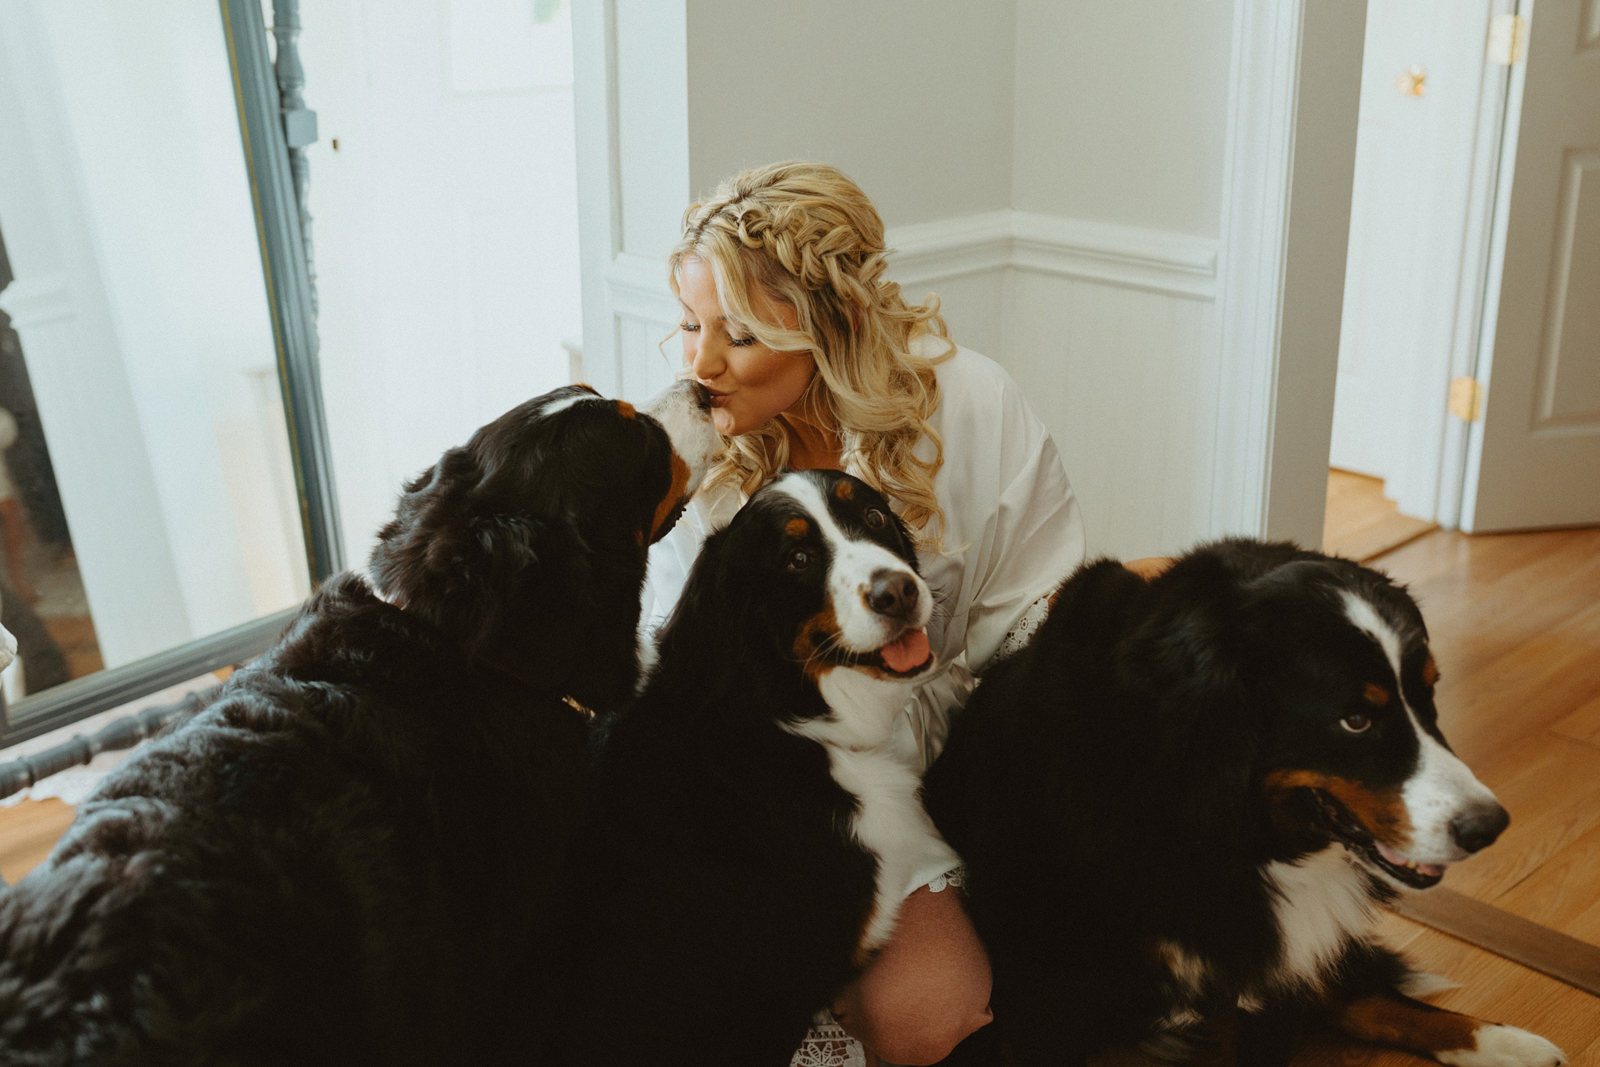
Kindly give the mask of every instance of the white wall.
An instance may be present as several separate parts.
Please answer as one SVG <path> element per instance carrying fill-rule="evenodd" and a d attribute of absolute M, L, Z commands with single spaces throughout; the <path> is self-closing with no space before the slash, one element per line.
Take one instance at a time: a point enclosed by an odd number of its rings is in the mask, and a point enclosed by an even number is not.
<path fill-rule="evenodd" d="M 568 381 L 568 359 L 560 343 L 581 333 L 573 136 L 570 9 L 563 3 L 550 21 L 538 23 L 530 0 L 303 0 L 301 49 L 308 105 L 318 112 L 320 140 L 309 149 L 323 383 L 347 558 L 351 567 L 364 567 L 376 530 L 391 515 L 400 486 L 481 425 L 524 400 Z"/>
<path fill-rule="evenodd" d="M 0 41 L 12 79 L 0 88 L 0 111 L 13 126 L 5 140 L 9 165 L 0 176 L 0 212 L 17 278 L 4 297 L 23 342 L 104 660 L 112 667 L 291 605 L 308 590 L 295 506 L 270 490 L 270 478 L 287 467 L 286 441 L 255 381 L 276 364 L 219 9 L 197 0 L 163 0 L 134 7 L 103 0 L 9 0 L 0 7 Z"/>
<path fill-rule="evenodd" d="M 863 188 L 890 229 L 891 248 L 908 227 L 1009 209 L 1013 176 L 1012 111 L 1016 60 L 1015 4 L 1008 2 L 974 5 L 956 0 L 820 0 L 806 5 L 801 19 L 793 7 L 736 0 L 693 0 L 687 6 L 688 150 L 692 194 L 709 195 L 720 181 L 752 166 L 793 158 L 823 160 L 841 168 Z M 935 291 L 954 335 L 966 346 L 1001 358 L 1004 272 L 991 267 L 979 271 L 919 278 L 896 271 L 913 301 Z M 748 50 L 750 41 L 783 43 L 762 48 L 758 74 L 749 63 L 726 61 Z M 677 240 L 677 214 L 661 252 Z"/>
<path fill-rule="evenodd" d="M 1117 4 L 1087 0 L 1018 0 L 1016 18 L 1015 168 L 1011 206 L 1026 211 L 1212 237 L 1218 237 L 1233 16 L 1233 0 L 1123 0 Z"/>
<path fill-rule="evenodd" d="M 867 192 L 890 228 L 1011 207 L 1013 78 L 1016 4 L 1009 2 L 974 4 L 957 0 L 809 0 L 803 7 L 741 0 L 690 0 L 687 6 L 690 180 L 695 195 L 709 194 L 720 180 L 749 167 L 792 158 L 824 160 L 843 169 Z"/>
<path fill-rule="evenodd" d="M 1092 550 L 1131 556 L 1176 552 L 1209 532 L 1218 369 L 1215 349 L 1214 262 L 1219 226 L 1232 22 L 1232 0 L 1135 0 L 1114 5 L 1075 0 L 1019 0 L 1016 14 L 1013 207 L 1049 219 L 1105 224 L 1112 247 L 1123 249 L 1140 240 L 1212 258 L 1210 285 L 1191 295 L 1020 266 L 1011 271 L 1003 357 L 1053 432 L 1083 504 Z"/>

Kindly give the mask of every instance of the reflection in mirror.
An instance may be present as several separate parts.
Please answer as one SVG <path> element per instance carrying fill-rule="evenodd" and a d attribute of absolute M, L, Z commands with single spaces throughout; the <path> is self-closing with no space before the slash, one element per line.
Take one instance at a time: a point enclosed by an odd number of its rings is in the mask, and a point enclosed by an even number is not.
<path fill-rule="evenodd" d="M 4 453 L 16 506 L 0 501 L 7 557 L 0 564 L 0 606 L 22 646 L 20 677 L 7 679 L 11 699 L 96 669 L 127 664 L 292 606 L 309 593 L 309 576 L 258 238 L 221 18 L 216 5 L 188 0 L 8 0 L 0 5 L 0 227 L 8 264 L 0 272 L 0 402 L 17 424 L 16 439 Z M 14 611 L 37 616 L 37 626 L 13 625 Z"/>

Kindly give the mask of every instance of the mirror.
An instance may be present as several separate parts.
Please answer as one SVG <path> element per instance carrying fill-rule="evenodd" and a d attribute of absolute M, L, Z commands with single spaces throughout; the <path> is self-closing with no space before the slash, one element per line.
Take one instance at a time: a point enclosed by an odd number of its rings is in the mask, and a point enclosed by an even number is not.
<path fill-rule="evenodd" d="M 293 219 L 282 219 L 288 160 L 267 152 L 277 117 L 262 25 L 241 26 L 250 14 L 200 0 L 14 0 L 0 5 L 0 239 L 0 402 L 17 426 L 0 483 L 5 558 L 0 561 L 0 608 L 20 643 L 20 671 L 7 672 L 8 740 L 54 688 L 104 673 L 153 679 L 152 663 L 191 677 L 218 655 L 217 637 L 277 626 L 327 570 L 306 550 L 318 480 L 307 472 L 306 434 L 320 435 L 320 406 L 288 393 L 296 419 L 286 419 L 284 385 L 315 353 L 308 314 L 282 306 L 295 287 L 281 277 Z M 209 649 L 174 666 L 175 651 Z"/>

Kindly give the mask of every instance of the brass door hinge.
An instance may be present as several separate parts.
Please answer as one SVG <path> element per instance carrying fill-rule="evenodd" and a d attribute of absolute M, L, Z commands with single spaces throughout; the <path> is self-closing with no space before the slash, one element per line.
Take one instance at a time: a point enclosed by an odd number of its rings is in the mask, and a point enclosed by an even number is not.
<path fill-rule="evenodd" d="M 1489 29 L 1487 54 L 1490 61 L 1507 67 L 1526 60 L 1529 26 L 1527 18 L 1513 14 L 1504 14 L 1492 17 Z"/>
<path fill-rule="evenodd" d="M 1477 379 L 1470 377 L 1456 377 L 1450 384 L 1448 407 L 1449 411 L 1464 422 L 1476 422 L 1482 418 L 1484 387 Z"/>

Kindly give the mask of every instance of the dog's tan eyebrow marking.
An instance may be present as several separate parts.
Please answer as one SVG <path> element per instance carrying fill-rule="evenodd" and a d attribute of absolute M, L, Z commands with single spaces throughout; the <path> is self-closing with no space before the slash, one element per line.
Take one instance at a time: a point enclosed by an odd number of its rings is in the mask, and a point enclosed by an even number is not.
<path fill-rule="evenodd" d="M 843 501 L 848 501 L 853 499 L 853 486 L 850 482 L 841 479 L 834 487 L 834 495 L 839 499 Z"/>
<path fill-rule="evenodd" d="M 636 409 L 629 403 L 619 399 L 616 403 L 618 413 L 625 418 L 630 419 L 636 418 Z"/>
<path fill-rule="evenodd" d="M 1430 655 L 1422 669 L 1422 677 L 1425 683 L 1430 686 L 1435 685 L 1441 675 L 1433 657 Z"/>
<path fill-rule="evenodd" d="M 789 519 L 784 528 L 786 536 L 798 539 L 806 536 L 809 531 L 809 523 L 805 519 L 796 517 Z"/>
<path fill-rule="evenodd" d="M 1388 689 L 1381 685 L 1369 682 L 1364 686 L 1363 696 L 1366 701 L 1378 707 L 1386 706 L 1393 697 Z"/>

